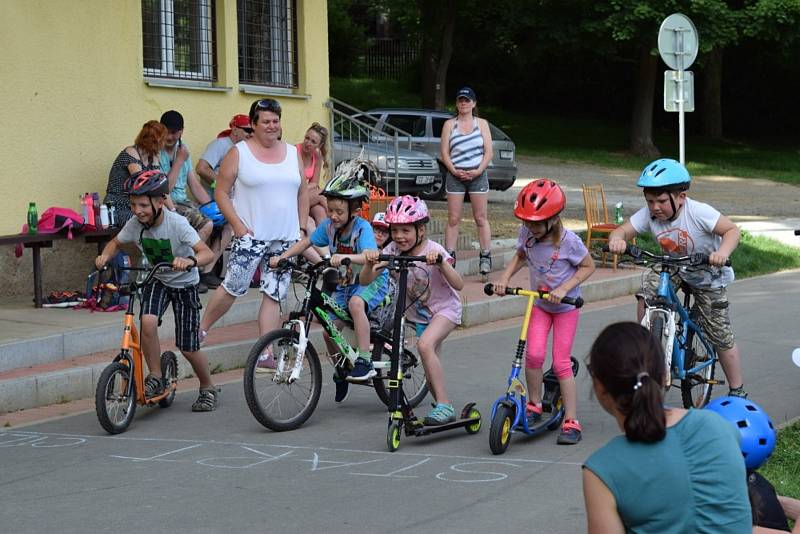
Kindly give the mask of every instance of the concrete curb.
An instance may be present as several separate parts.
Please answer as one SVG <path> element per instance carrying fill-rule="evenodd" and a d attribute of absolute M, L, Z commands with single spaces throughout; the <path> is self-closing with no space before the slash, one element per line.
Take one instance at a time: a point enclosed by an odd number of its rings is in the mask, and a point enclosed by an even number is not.
<path fill-rule="evenodd" d="M 92 397 L 100 374 L 109 362 L 45 373 L 38 375 L 0 381 L 0 404 L 4 411 L 13 411 Z M 472 302 L 465 298 L 463 310 L 463 327 L 467 328 L 491 322 L 520 316 L 524 310 L 527 298 L 523 297 L 506 297 Z M 629 276 L 588 282 L 581 287 L 587 303 L 632 294 L 640 287 L 641 274 L 633 270 Z M 211 368 L 217 371 L 242 368 L 256 339 L 246 339 L 203 348 Z M 179 357 L 179 375 L 184 377 L 190 374 L 191 368 L 185 360 Z M 315 330 L 311 335 L 311 341 L 317 347 L 324 347 L 321 331 Z M 256 302 L 247 318 L 234 321 L 228 319 L 227 324 L 253 320 Z M 235 317 L 244 316 L 244 308 Z M 119 334 L 119 328 L 115 326 L 115 335 Z"/>

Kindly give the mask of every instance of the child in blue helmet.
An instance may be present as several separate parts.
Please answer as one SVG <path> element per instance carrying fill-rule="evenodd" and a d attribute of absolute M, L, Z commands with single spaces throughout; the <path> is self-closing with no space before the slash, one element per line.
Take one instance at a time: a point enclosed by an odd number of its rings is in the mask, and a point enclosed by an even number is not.
<path fill-rule="evenodd" d="M 771 456 L 776 444 L 776 433 L 768 414 L 752 401 L 736 397 L 721 397 L 708 404 L 706 409 L 717 413 L 734 425 L 741 435 L 740 446 L 747 471 L 747 480 L 752 509 L 754 532 L 789 532 L 788 517 L 797 523 L 793 532 L 800 532 L 800 525 L 797 521 L 800 514 L 800 501 L 789 497 L 779 496 L 770 482 L 756 471 Z"/>
<path fill-rule="evenodd" d="M 647 205 L 609 234 L 609 250 L 616 254 L 624 253 L 627 241 L 642 233 L 650 233 L 659 243 L 664 253 L 682 255 L 697 253 L 708 254 L 711 268 L 681 271 L 680 277 L 691 289 L 698 313 L 698 322 L 717 351 L 730 388 L 729 395 L 746 398 L 747 394 L 743 386 L 740 357 L 731 326 L 726 288 L 734 279 L 734 270 L 724 265 L 738 245 L 740 234 L 738 227 L 733 222 L 710 205 L 693 200 L 686 195 L 692 179 L 685 167 L 677 161 L 670 159 L 659 159 L 647 165 L 636 183 L 642 188 Z M 651 271 L 645 278 L 640 292 L 636 295 L 638 302 L 637 313 L 640 322 L 644 316 L 645 300 L 655 297 L 659 280 L 658 273 Z"/>

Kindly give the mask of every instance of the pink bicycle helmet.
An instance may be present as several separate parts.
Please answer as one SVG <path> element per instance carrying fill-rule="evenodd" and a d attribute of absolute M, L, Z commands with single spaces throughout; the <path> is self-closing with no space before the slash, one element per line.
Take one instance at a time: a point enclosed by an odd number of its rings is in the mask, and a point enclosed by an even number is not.
<path fill-rule="evenodd" d="M 385 222 L 389 224 L 408 224 L 427 223 L 429 219 L 429 214 L 427 206 L 424 201 L 417 197 L 409 195 L 394 198 L 386 209 L 385 218 Z"/>

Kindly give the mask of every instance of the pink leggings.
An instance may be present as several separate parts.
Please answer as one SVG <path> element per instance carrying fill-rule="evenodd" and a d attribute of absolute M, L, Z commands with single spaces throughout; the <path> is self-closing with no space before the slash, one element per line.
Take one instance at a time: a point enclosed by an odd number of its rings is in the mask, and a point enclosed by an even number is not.
<path fill-rule="evenodd" d="M 579 310 L 575 309 L 560 313 L 550 313 L 534 305 L 527 335 L 526 356 L 526 368 L 542 369 L 546 354 L 548 336 L 552 325 L 553 333 L 553 367 L 555 375 L 560 379 L 572 375 L 570 356 L 579 318 Z"/>

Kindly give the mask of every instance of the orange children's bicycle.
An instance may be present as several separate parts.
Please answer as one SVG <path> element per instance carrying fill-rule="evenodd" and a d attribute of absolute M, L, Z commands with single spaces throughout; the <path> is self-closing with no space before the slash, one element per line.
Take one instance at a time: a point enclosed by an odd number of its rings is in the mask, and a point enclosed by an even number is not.
<path fill-rule="evenodd" d="M 169 407 L 173 402 L 176 394 L 178 369 L 176 355 L 170 351 L 162 352 L 160 360 L 160 365 L 165 384 L 162 393 L 152 397 L 145 396 L 144 371 L 144 360 L 138 332 L 134 320 L 134 309 L 137 296 L 141 299 L 142 290 L 152 282 L 156 273 L 162 270 L 171 269 L 171 263 L 157 263 L 152 269 L 130 268 L 125 270 L 149 271 L 142 282 L 133 281 L 119 289 L 130 294 L 127 310 L 124 317 L 124 328 L 120 353 L 114 359 L 102 372 L 97 384 L 95 399 L 97 417 L 102 427 L 111 434 L 119 434 L 126 430 L 134 417 L 137 405 Z"/>

